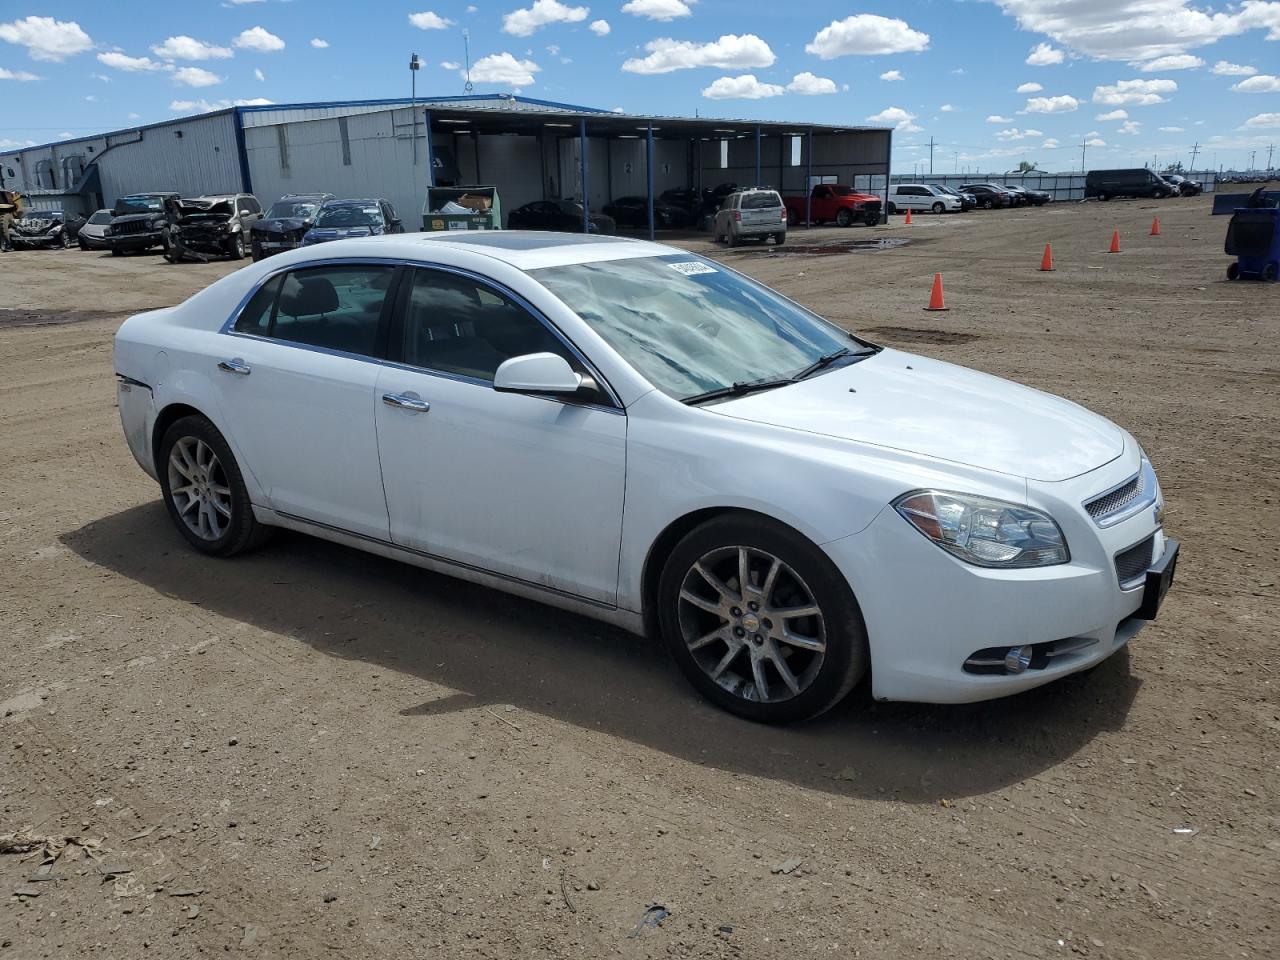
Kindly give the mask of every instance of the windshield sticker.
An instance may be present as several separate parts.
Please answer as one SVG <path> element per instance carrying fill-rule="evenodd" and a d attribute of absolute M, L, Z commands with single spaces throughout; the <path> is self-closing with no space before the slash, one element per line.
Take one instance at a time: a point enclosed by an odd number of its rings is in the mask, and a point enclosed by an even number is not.
<path fill-rule="evenodd" d="M 667 265 L 687 276 L 718 273 L 716 269 L 705 263 L 697 261 L 671 262 Z"/>

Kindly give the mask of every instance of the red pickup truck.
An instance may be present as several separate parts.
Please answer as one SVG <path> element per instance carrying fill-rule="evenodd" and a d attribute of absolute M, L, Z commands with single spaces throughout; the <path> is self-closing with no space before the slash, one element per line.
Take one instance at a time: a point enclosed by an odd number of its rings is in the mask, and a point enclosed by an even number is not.
<path fill-rule="evenodd" d="M 810 197 L 790 195 L 782 198 L 788 214 L 788 225 L 803 223 L 806 217 L 806 199 L 809 203 L 811 223 L 833 222 L 843 227 L 859 222 L 869 225 L 880 223 L 881 201 L 879 197 L 858 192 L 849 186 L 837 184 L 818 184 L 813 187 Z"/>

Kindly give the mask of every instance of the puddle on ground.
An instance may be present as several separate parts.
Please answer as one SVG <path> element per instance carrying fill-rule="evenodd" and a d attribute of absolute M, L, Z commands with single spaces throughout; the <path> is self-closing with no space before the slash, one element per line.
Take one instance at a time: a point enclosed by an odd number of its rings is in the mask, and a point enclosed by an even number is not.
<path fill-rule="evenodd" d="M 884 237 L 885 238 L 844 240 L 827 242 L 818 244 L 794 244 L 790 243 L 780 246 L 763 245 L 754 249 L 742 248 L 743 253 L 767 254 L 775 256 L 793 256 L 797 255 L 822 256 L 863 252 L 872 252 L 901 247 L 911 242 L 908 238 Z"/>
<path fill-rule="evenodd" d="M 876 339 L 876 335 L 880 335 L 890 340 L 903 343 L 956 344 L 965 343 L 979 338 L 977 334 L 941 330 L 932 328 L 918 328 L 898 326 L 880 326 L 868 328 L 861 328 L 858 332 Z"/>

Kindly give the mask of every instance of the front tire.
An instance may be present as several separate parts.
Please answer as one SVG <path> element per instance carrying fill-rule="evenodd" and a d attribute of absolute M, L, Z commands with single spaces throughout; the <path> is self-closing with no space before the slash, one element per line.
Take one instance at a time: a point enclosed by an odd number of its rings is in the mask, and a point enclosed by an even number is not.
<path fill-rule="evenodd" d="M 1278 273 L 1277 266 L 1274 262 L 1268 262 L 1263 268 L 1261 272 L 1261 279 L 1266 282 L 1276 282 Z"/>
<path fill-rule="evenodd" d="M 715 518 L 691 531 L 675 548 L 663 568 L 658 588 L 659 622 L 665 644 L 689 680 L 708 699 L 732 713 L 760 722 L 787 723 L 816 717 L 843 699 L 868 669 L 867 639 L 861 613 L 846 580 L 826 555 L 796 531 L 765 517 L 731 514 Z"/>
<path fill-rule="evenodd" d="M 983 209 L 990 210 L 994 208 L 994 201 L 989 198 L 982 201 L 982 205 Z"/>
<path fill-rule="evenodd" d="M 228 242 L 228 256 L 233 260 L 243 260 L 245 256 L 245 244 L 243 234 L 238 232 Z"/>
<path fill-rule="evenodd" d="M 942 202 L 935 202 L 932 206 L 932 212 L 937 215 L 940 215 L 944 213 L 946 208 Z"/>
<path fill-rule="evenodd" d="M 851 226 L 853 221 L 853 216 L 851 211 L 847 208 L 840 208 L 837 212 L 835 220 L 837 226 L 844 228 Z"/>
<path fill-rule="evenodd" d="M 1233 262 L 1227 267 L 1226 276 L 1229 281 L 1235 281 L 1239 279 L 1240 271 L 1238 262 Z"/>
<path fill-rule="evenodd" d="M 252 548 L 264 540 L 268 529 L 256 521 L 242 475 L 228 444 L 214 425 L 202 415 L 192 415 L 178 420 L 167 429 L 159 446 L 158 469 L 164 501 L 171 518 L 184 538 L 199 551 L 215 556 L 229 557 Z"/>

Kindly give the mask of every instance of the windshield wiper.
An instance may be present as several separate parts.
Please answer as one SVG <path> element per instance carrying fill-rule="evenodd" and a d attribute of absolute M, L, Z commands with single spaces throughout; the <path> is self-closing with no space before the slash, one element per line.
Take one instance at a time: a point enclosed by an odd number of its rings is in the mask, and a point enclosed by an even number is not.
<path fill-rule="evenodd" d="M 736 382 L 729 386 L 714 389 L 685 398 L 681 401 L 688 405 L 696 405 L 712 400 L 729 397 L 736 397 L 791 384 L 795 382 L 794 378 L 779 378 Z"/>
<path fill-rule="evenodd" d="M 802 380 L 828 367 L 837 361 L 848 357 L 863 358 L 873 355 L 879 351 L 875 348 L 868 348 L 854 351 L 844 347 L 822 356 L 794 376 L 794 380 Z"/>

